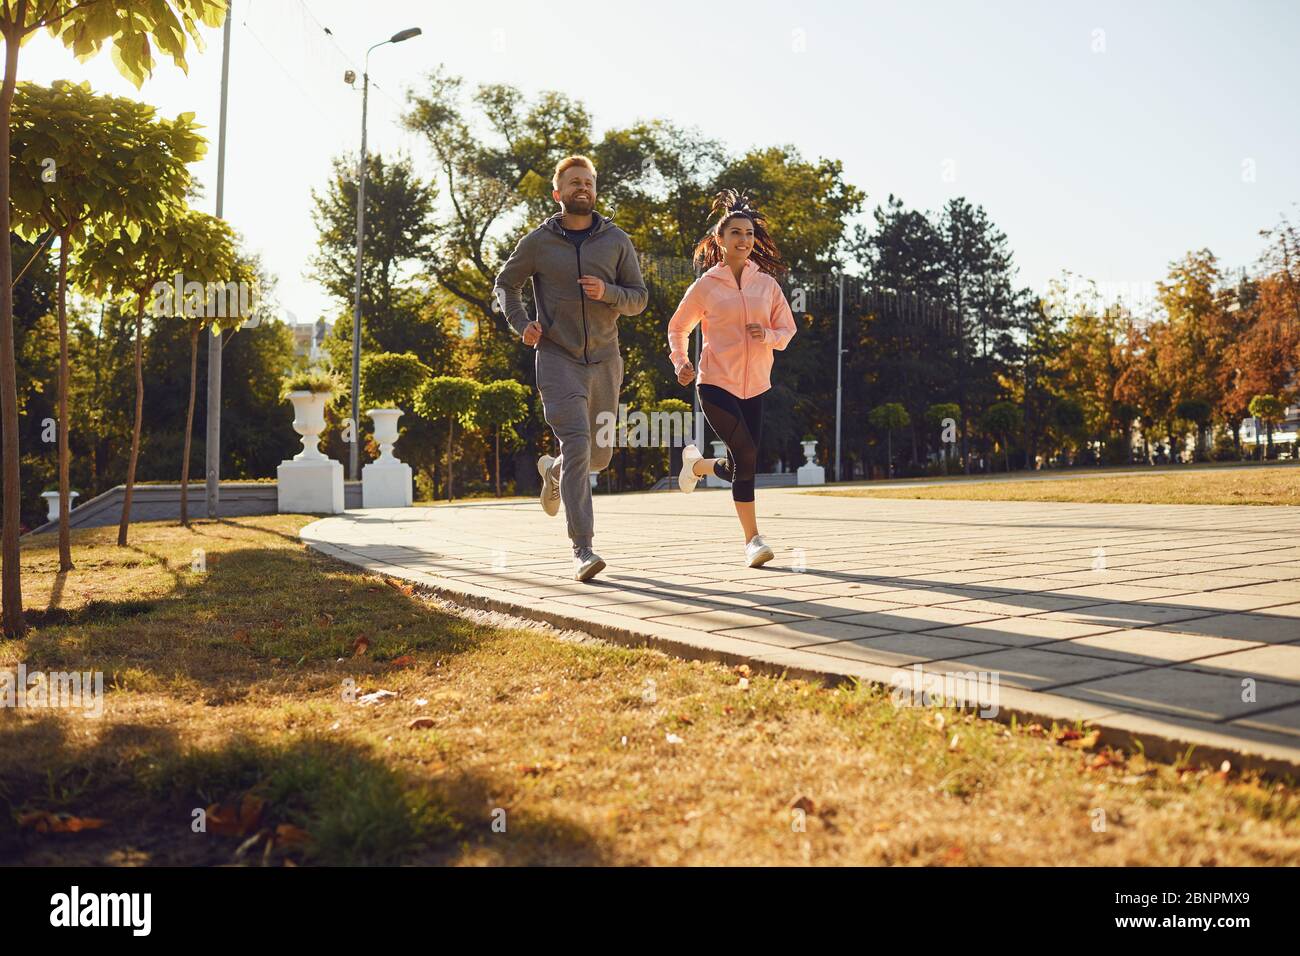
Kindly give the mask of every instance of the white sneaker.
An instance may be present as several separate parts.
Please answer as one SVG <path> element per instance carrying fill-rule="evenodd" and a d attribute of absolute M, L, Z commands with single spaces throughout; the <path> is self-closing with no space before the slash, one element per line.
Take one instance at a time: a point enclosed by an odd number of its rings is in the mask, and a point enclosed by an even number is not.
<path fill-rule="evenodd" d="M 746 555 L 749 567 L 756 568 L 772 560 L 775 556 L 772 550 L 759 535 L 755 535 L 746 545 Z"/>
<path fill-rule="evenodd" d="M 559 482 L 552 474 L 552 469 L 556 459 L 549 455 L 544 455 L 538 459 L 537 468 L 542 480 L 542 486 L 539 499 L 542 508 L 548 516 L 554 516 L 558 513 L 560 501 L 560 487 Z"/>
<path fill-rule="evenodd" d="M 606 567 L 606 563 L 591 548 L 584 548 L 574 555 L 575 580 L 584 582 L 593 577 Z"/>
<path fill-rule="evenodd" d="M 678 483 L 681 491 L 688 493 L 692 492 L 701 479 L 693 470 L 695 462 L 702 460 L 703 456 L 693 443 L 687 445 L 683 450 L 682 459 L 683 465 L 679 475 Z"/>

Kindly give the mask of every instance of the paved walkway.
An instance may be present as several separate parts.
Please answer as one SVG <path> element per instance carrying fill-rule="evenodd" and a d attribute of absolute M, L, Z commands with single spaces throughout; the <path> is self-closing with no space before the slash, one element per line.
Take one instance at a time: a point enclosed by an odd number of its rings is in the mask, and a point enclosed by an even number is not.
<path fill-rule="evenodd" d="M 727 492 L 699 490 L 691 496 L 673 492 L 597 497 L 597 548 L 610 567 L 592 583 L 574 583 L 562 516 L 548 519 L 535 502 L 473 502 L 435 507 L 350 512 L 308 524 L 301 536 L 309 545 L 362 567 L 429 585 L 454 598 L 631 643 L 798 676 L 889 682 L 918 663 L 927 673 L 980 671 L 999 675 L 1001 719 L 1089 720 L 1118 746 L 1140 736 L 1148 752 L 1168 756 L 1197 744 L 1196 757 L 1294 772 L 1300 765 L 1300 508 L 920 501 L 814 496 L 792 489 L 764 489 L 759 500 L 760 525 L 778 557 L 763 569 L 745 568 L 739 528 Z"/>

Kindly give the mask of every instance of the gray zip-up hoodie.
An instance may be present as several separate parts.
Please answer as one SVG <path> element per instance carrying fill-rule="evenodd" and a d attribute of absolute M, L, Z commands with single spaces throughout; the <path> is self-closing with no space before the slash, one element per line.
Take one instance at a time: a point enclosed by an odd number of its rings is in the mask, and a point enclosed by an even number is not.
<path fill-rule="evenodd" d="M 593 213 L 593 231 L 577 246 L 567 236 L 561 223 L 562 215 L 558 213 L 522 238 L 496 278 L 493 290 L 510 326 L 521 336 L 530 319 L 521 294 L 524 283 L 531 278 L 537 318 L 544 332 L 537 349 L 559 353 L 585 365 L 608 360 L 619 353 L 617 322 L 619 315 L 637 315 L 646 307 L 648 296 L 631 239 L 609 219 Z M 596 276 L 606 283 L 602 299 L 589 299 L 577 281 L 580 275 Z"/>

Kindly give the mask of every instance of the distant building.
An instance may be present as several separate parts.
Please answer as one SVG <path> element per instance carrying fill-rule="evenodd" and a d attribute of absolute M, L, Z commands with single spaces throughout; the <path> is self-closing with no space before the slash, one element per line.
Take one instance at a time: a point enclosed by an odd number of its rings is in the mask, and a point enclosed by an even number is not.
<path fill-rule="evenodd" d="M 293 323 L 290 327 L 294 337 L 294 347 L 295 355 L 305 358 L 310 366 L 317 364 L 322 355 L 322 345 L 325 338 L 332 329 L 332 323 L 326 322 L 324 318 L 320 318 L 314 323 Z"/>
<path fill-rule="evenodd" d="M 1274 446 L 1291 445 L 1293 455 L 1295 443 L 1300 435 L 1300 405 L 1287 406 L 1283 420 L 1273 423 L 1272 440 Z M 1255 446 L 1266 447 L 1268 440 L 1267 425 L 1260 419 L 1251 417 L 1241 420 L 1241 441 L 1244 446 Z"/>

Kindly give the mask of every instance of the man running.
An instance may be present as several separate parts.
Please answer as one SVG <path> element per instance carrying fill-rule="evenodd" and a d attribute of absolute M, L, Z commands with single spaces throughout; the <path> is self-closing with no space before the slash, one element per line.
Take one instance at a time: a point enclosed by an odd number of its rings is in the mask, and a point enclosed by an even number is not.
<path fill-rule="evenodd" d="M 537 463 L 542 482 L 540 503 L 547 515 L 555 516 L 562 498 L 573 549 L 576 580 L 587 581 L 605 568 L 605 562 L 592 550 L 594 526 L 589 475 L 608 466 L 613 450 L 596 442 L 598 415 L 616 416 L 624 366 L 618 343 L 617 322 L 620 315 L 636 315 L 645 309 L 648 296 L 630 238 L 609 220 L 595 213 L 596 169 L 586 156 L 569 156 L 556 164 L 552 196 L 562 210 L 522 238 L 496 278 L 493 290 L 511 327 L 535 350 L 535 376 L 546 420 L 559 443 L 560 456 L 543 455 Z M 531 279 L 536 318 L 530 320 L 520 293 L 524 284 Z"/>

